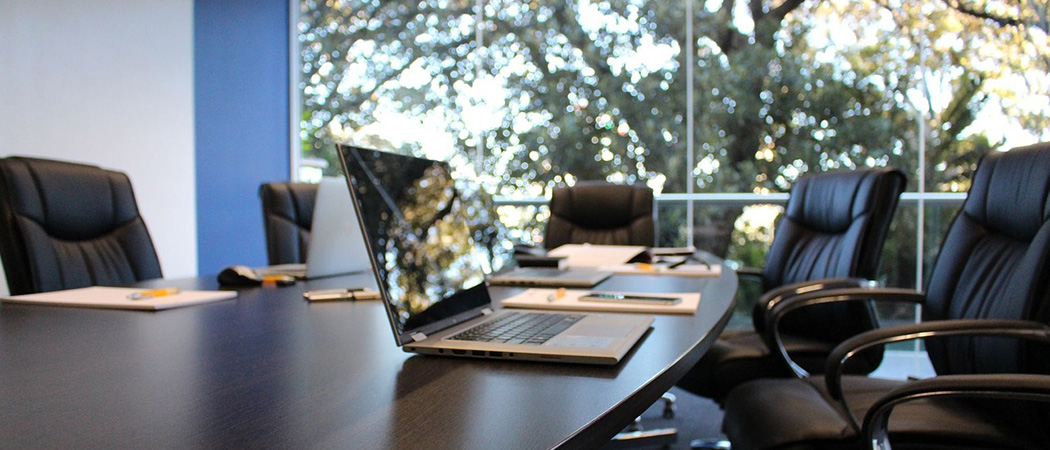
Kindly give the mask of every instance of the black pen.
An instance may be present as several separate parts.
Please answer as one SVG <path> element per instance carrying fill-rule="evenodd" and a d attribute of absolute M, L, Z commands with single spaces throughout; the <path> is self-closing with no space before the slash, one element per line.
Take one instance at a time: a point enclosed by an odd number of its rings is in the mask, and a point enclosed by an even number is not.
<path fill-rule="evenodd" d="M 628 303 L 669 306 L 679 303 L 682 299 L 678 297 L 651 295 L 623 294 L 613 293 L 591 293 L 578 297 L 580 301 Z"/>

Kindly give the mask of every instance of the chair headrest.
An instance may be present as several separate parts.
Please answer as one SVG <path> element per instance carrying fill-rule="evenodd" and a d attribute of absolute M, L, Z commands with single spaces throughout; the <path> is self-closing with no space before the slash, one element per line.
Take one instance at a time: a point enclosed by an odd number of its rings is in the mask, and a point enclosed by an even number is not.
<path fill-rule="evenodd" d="M 267 215 L 273 215 L 286 219 L 297 226 L 308 230 L 312 228 L 313 213 L 319 184 L 298 182 L 270 182 L 260 184 L 259 194 L 263 204 L 263 212 Z"/>
<path fill-rule="evenodd" d="M 983 226 L 1000 234 L 1022 241 L 1031 241 L 1039 231 L 1050 219 L 1050 148 L 1050 143 L 1042 143 L 1023 147 L 1019 147 L 1009 151 L 1010 157 L 1005 158 L 1003 152 L 993 152 L 985 156 L 974 176 L 971 189 L 964 207 L 964 212 Z"/>
<path fill-rule="evenodd" d="M 653 193 L 650 188 L 640 185 L 625 185 L 596 181 L 582 181 L 571 187 L 553 189 L 551 203 L 551 214 L 562 217 L 580 226 L 593 229 L 602 229 L 624 227 L 641 217 L 651 217 L 653 213 Z"/>
<path fill-rule="evenodd" d="M 795 221 L 815 230 L 826 233 L 843 233 L 862 215 L 870 213 L 876 202 L 868 201 L 873 195 L 884 195 L 890 186 L 878 186 L 882 180 L 892 180 L 902 186 L 905 182 L 903 174 L 897 170 L 889 168 L 877 168 L 865 170 L 840 171 L 812 174 L 804 176 L 798 180 L 792 188 L 785 215 Z M 888 192 L 897 192 L 892 189 Z"/>
<path fill-rule="evenodd" d="M 50 235 L 56 238 L 71 241 L 79 241 L 97 238 L 139 217 L 130 181 L 125 174 L 82 164 L 22 157 L 11 157 L 6 165 L 4 189 L 8 191 L 6 196 L 13 201 L 14 214 L 36 222 Z"/>

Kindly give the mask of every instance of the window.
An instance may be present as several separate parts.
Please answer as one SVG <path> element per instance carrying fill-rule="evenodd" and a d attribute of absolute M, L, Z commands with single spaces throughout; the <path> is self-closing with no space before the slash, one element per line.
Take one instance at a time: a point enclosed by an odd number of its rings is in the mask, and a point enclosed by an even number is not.
<path fill-rule="evenodd" d="M 523 1 L 495 0 L 335 1 L 303 0 L 294 32 L 301 46 L 296 94 L 301 97 L 300 143 L 304 172 L 337 174 L 333 142 L 344 141 L 450 161 L 460 176 L 471 176 L 505 201 L 499 215 L 521 242 L 539 241 L 546 216 L 543 197 L 555 186 L 587 178 L 647 184 L 659 194 L 660 244 L 674 246 L 690 243 L 749 265 L 761 265 L 779 207 L 777 201 L 803 173 L 844 168 L 893 165 L 909 175 L 909 186 L 884 253 L 882 281 L 892 286 L 917 287 L 939 244 L 940 238 L 969 184 L 968 178 L 981 154 L 1050 138 L 1050 52 L 1045 5 L 1007 0 L 970 3 L 892 0 L 800 2 L 736 1 L 676 2 L 639 0 Z M 914 309 L 881 311 L 886 319 L 914 320 Z"/>

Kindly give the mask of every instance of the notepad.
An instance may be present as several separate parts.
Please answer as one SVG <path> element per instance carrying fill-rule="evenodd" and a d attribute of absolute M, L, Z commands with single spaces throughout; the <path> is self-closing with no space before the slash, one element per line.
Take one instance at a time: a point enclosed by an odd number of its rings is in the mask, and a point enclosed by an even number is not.
<path fill-rule="evenodd" d="M 502 307 L 517 308 L 580 311 L 664 314 L 695 314 L 700 302 L 700 293 L 696 292 L 688 293 L 654 293 L 616 292 L 618 294 L 647 296 L 676 297 L 682 298 L 680 302 L 672 305 L 654 305 L 630 303 L 581 301 L 580 297 L 593 292 L 606 292 L 575 289 L 568 289 L 559 294 L 558 289 L 531 288 L 521 293 L 505 299 L 501 303 Z"/>
<path fill-rule="evenodd" d="M 131 294 L 149 289 L 141 288 L 130 288 L 94 286 L 90 287 L 24 295 L 12 296 L 0 298 L 5 303 L 56 306 L 116 309 L 149 310 L 162 310 L 233 299 L 237 297 L 237 291 L 201 291 L 183 290 L 176 294 L 144 299 L 132 300 L 127 297 Z"/>

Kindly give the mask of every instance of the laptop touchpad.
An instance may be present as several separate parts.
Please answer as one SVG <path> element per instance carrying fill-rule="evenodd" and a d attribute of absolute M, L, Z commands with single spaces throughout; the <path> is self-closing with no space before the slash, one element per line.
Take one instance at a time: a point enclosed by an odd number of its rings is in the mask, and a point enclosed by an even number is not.
<path fill-rule="evenodd" d="M 546 343 L 546 345 L 580 348 L 604 348 L 610 345 L 615 341 L 628 335 L 634 327 L 626 324 L 610 323 L 595 323 L 585 320 L 574 325 L 562 333 L 556 336 Z"/>
<path fill-rule="evenodd" d="M 564 334 L 575 336 L 596 336 L 618 338 L 627 336 L 635 327 L 629 324 L 603 323 L 593 323 L 585 321 L 577 324 L 567 330 Z"/>
<path fill-rule="evenodd" d="M 568 335 L 563 334 L 555 337 L 544 344 L 545 345 L 560 347 L 585 348 L 605 348 L 612 344 L 616 339 L 611 337 L 599 336 L 590 336 Z"/>

